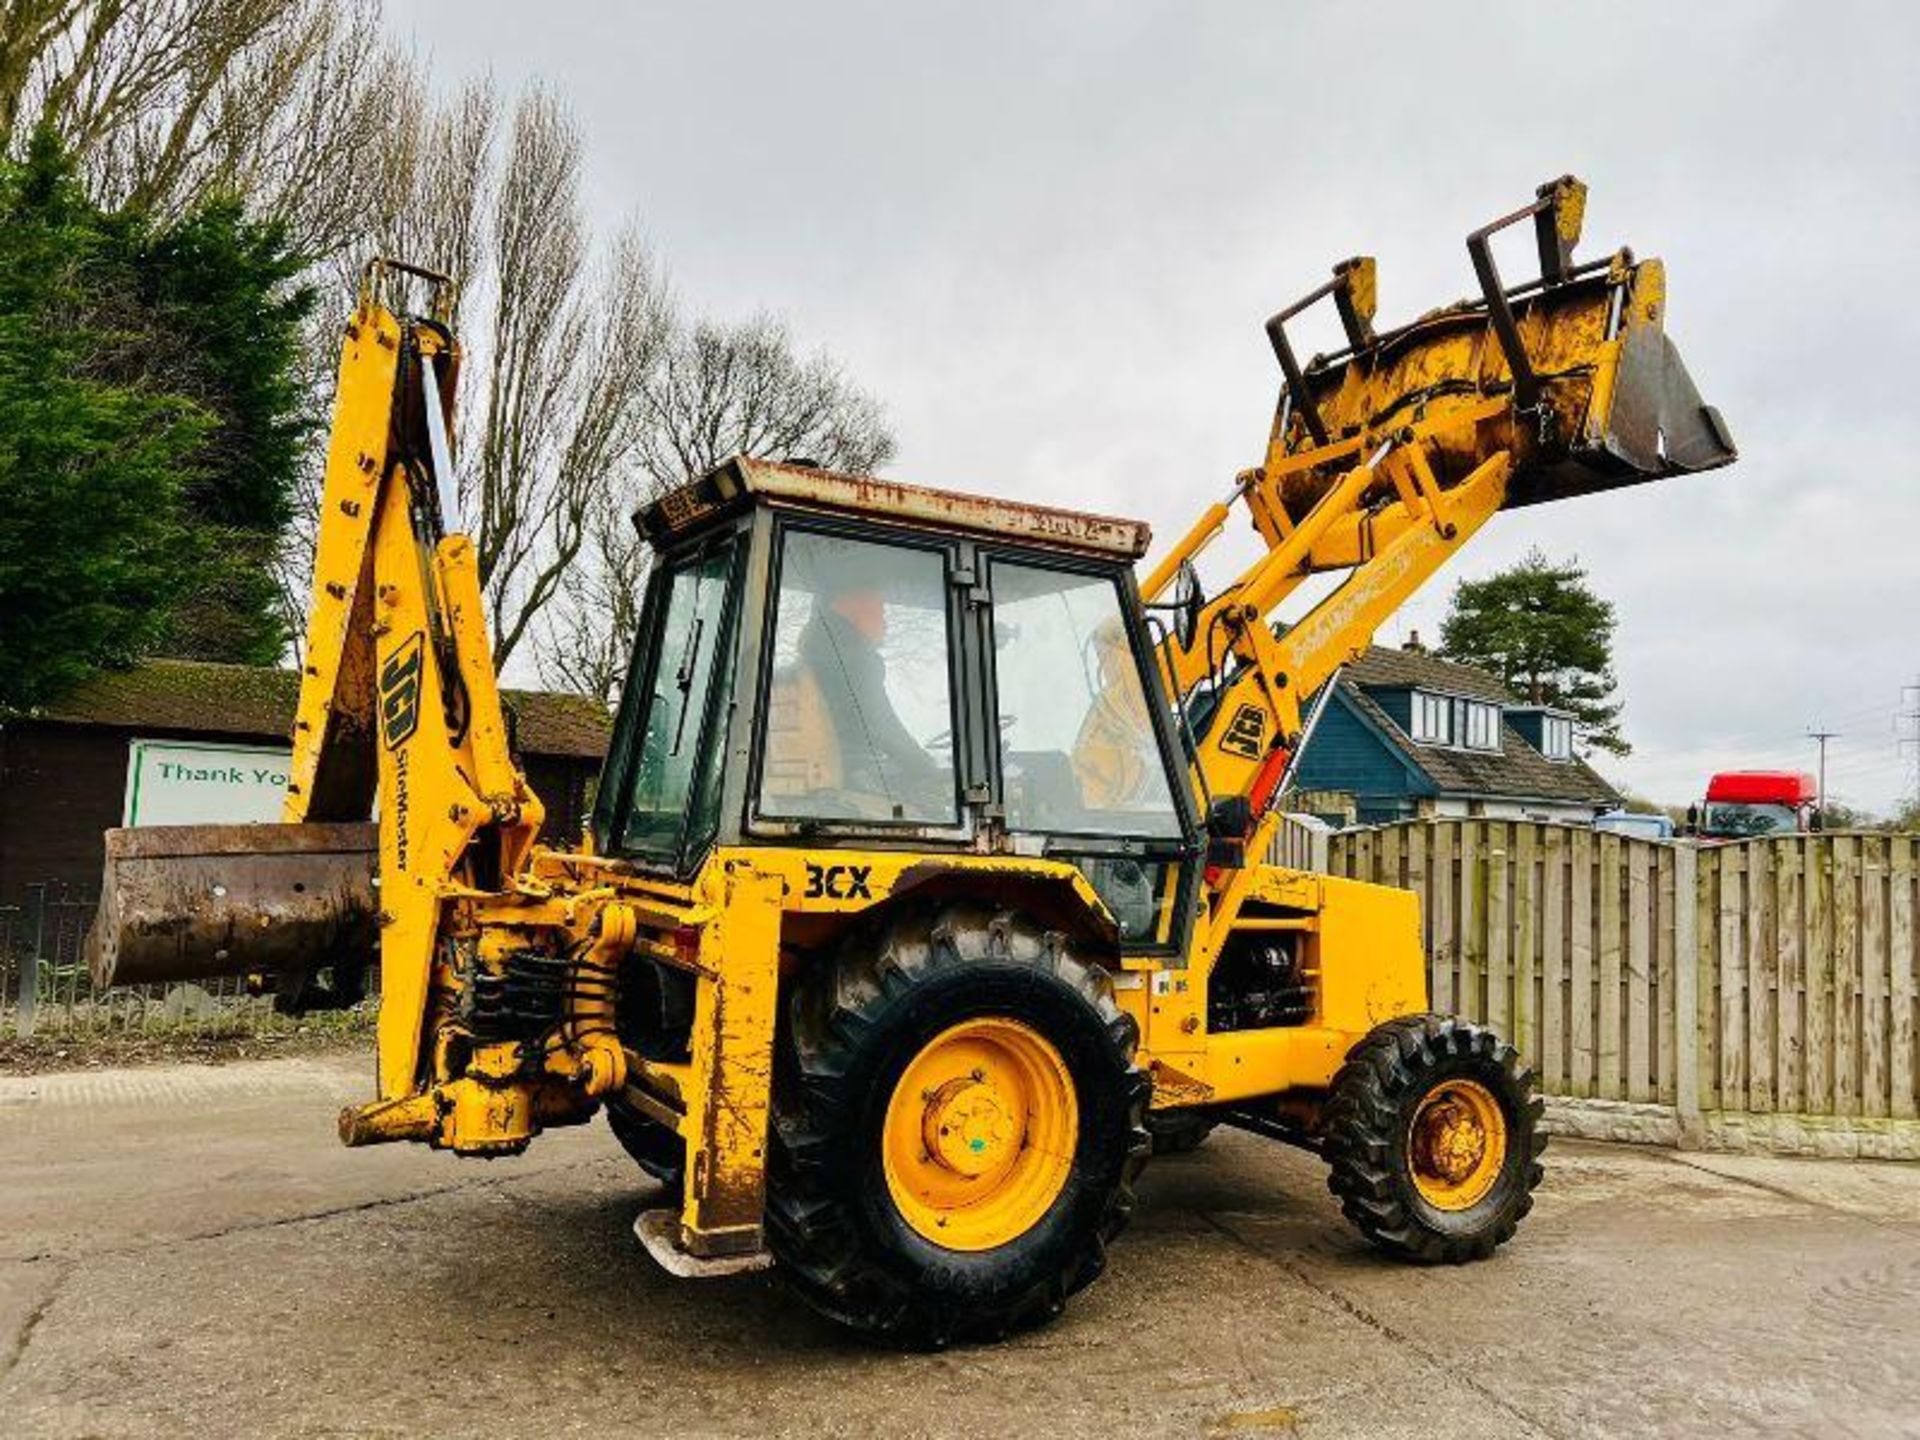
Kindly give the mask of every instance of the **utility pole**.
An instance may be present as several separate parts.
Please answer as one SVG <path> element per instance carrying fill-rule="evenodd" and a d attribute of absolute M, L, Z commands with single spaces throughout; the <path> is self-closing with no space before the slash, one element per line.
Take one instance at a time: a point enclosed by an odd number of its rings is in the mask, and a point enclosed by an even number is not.
<path fill-rule="evenodd" d="M 1807 732 L 1808 737 L 1816 741 L 1819 747 L 1817 807 L 1824 812 L 1827 802 L 1826 767 L 1827 744 L 1830 740 L 1838 737 L 1840 733 L 1816 728 L 1809 728 Z"/>

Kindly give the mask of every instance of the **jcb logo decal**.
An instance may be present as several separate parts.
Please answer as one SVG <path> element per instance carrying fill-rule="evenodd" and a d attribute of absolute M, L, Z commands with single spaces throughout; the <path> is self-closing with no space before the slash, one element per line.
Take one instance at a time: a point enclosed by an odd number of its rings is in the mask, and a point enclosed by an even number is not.
<path fill-rule="evenodd" d="M 1261 759 L 1265 749 L 1266 714 L 1260 707 L 1250 704 L 1243 704 L 1237 710 L 1219 742 L 1219 748 L 1227 753 L 1251 760 Z"/>
<path fill-rule="evenodd" d="M 809 862 L 806 866 L 807 876 L 806 899 L 826 898 L 835 900 L 872 899 L 869 885 L 872 865 L 840 865 L 823 866 Z"/>
<path fill-rule="evenodd" d="M 417 727 L 423 654 L 423 636 L 416 631 L 383 665 L 379 678 L 380 710 L 383 741 L 390 750 L 411 737 Z"/>

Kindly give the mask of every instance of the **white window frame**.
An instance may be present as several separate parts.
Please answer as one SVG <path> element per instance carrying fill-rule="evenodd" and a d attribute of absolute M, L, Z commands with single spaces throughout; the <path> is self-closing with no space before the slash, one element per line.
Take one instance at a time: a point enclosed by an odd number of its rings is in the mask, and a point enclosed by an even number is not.
<path fill-rule="evenodd" d="M 1483 753 L 1498 753 L 1502 748 L 1503 709 L 1498 703 L 1414 688 L 1410 694 L 1409 734 L 1415 743 L 1425 746 L 1473 751 Z"/>
<path fill-rule="evenodd" d="M 1411 725 L 1411 738 L 1418 744 L 1443 746 L 1452 744 L 1453 724 L 1453 703 L 1451 698 L 1423 690 L 1413 690 L 1411 697 L 1410 721 Z"/>
<path fill-rule="evenodd" d="M 1459 743 L 1461 748 L 1484 752 L 1498 752 L 1501 748 L 1501 707 L 1491 702 L 1468 700 L 1462 702 L 1463 716 L 1459 729 Z"/>
<path fill-rule="evenodd" d="M 1541 729 L 1542 753 L 1547 759 L 1558 762 L 1567 762 L 1573 759 L 1573 722 L 1569 717 L 1553 715 L 1543 715 Z"/>

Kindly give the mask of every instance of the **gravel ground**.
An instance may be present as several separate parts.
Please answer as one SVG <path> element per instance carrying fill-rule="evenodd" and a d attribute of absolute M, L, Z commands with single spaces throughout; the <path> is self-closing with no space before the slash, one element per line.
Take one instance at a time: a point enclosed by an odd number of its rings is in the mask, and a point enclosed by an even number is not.
<path fill-rule="evenodd" d="M 871 1349 L 816 1318 L 768 1274 L 705 1282 L 671 1281 L 638 1251 L 629 1226 L 653 1193 L 600 1126 L 555 1134 L 512 1161 L 465 1162 L 406 1146 L 348 1153 L 333 1141 L 332 1112 L 370 1088 L 371 1058 L 360 1054 L 0 1078 L 0 1412 L 8 1435 L 550 1433 L 707 1434 L 1365 1436 L 1713 1434 L 1920 1435 L 1920 1166 L 1689 1155 L 1564 1142 L 1553 1149 L 1539 1206 L 1516 1242 L 1491 1263 L 1458 1270 L 1413 1270 L 1380 1259 L 1345 1228 L 1313 1158 L 1234 1132 L 1155 1165 L 1107 1275 L 1052 1327 L 999 1347 L 905 1356 Z"/>

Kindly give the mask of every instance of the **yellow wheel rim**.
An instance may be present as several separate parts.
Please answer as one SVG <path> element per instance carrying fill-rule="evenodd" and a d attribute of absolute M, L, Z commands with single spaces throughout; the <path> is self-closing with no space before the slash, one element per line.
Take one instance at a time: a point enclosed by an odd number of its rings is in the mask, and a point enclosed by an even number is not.
<path fill-rule="evenodd" d="M 1504 1114 L 1490 1090 L 1475 1081 L 1454 1078 L 1437 1084 L 1422 1100 L 1409 1127 L 1407 1150 L 1412 1177 L 1419 1195 L 1438 1210 L 1452 1212 L 1468 1210 L 1485 1198 L 1502 1171 L 1507 1148 L 1507 1128 Z"/>
<path fill-rule="evenodd" d="M 1075 1085 L 1056 1047 L 1034 1029 L 1011 1019 L 988 1017 L 961 1022 L 931 1039 L 906 1067 L 890 1098 L 883 1127 L 883 1162 L 889 1192 L 902 1217 L 919 1235 L 943 1247 L 963 1251 L 986 1251 L 1014 1241 L 1040 1221 L 1060 1194 L 1071 1170 L 1079 1129 Z"/>

